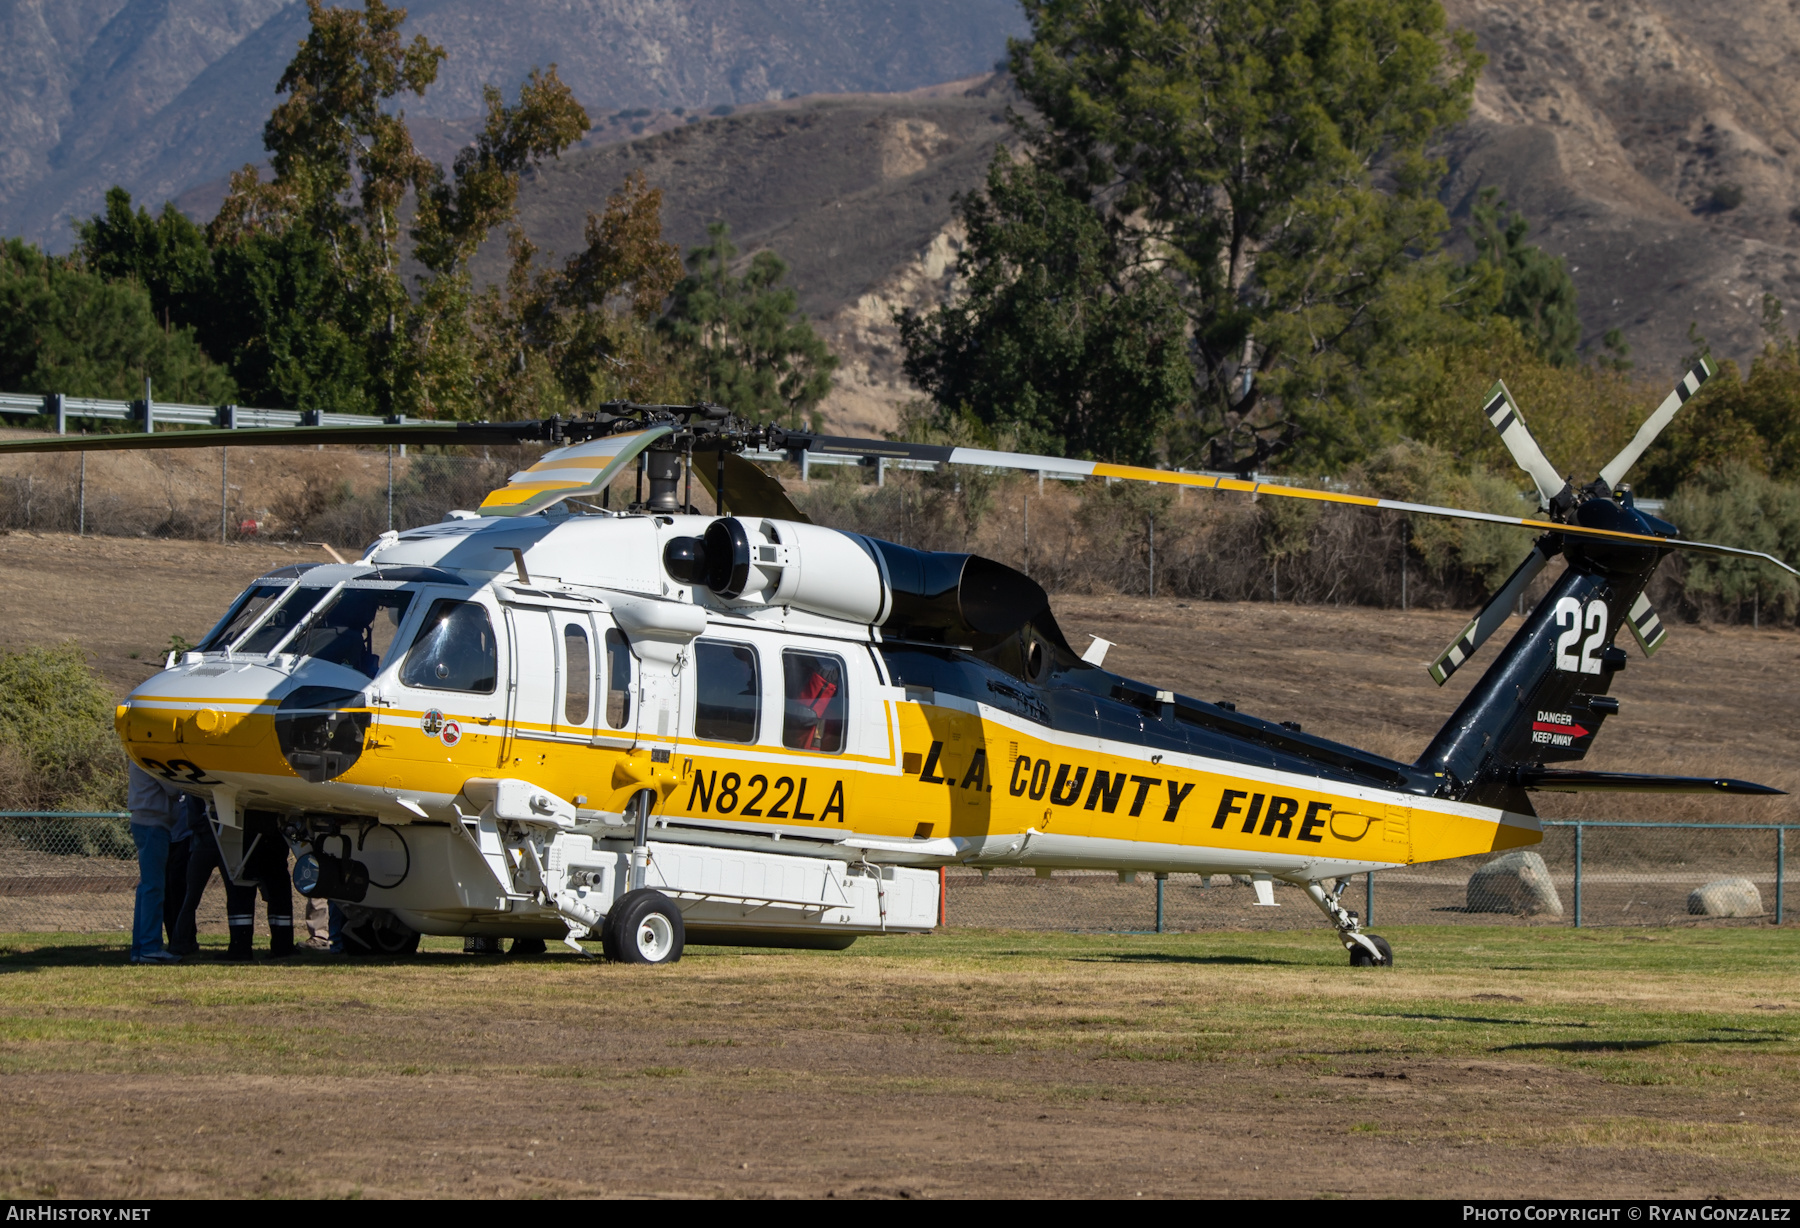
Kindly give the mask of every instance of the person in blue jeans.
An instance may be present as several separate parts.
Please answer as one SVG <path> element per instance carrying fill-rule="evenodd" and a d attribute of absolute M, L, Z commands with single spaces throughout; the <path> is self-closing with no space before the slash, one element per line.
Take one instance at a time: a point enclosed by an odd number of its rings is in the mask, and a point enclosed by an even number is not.
<path fill-rule="evenodd" d="M 182 793 L 131 762 L 129 766 L 128 808 L 130 812 L 130 829 L 138 857 L 140 876 L 136 891 L 130 963 L 137 964 L 179 963 L 179 957 L 169 952 L 163 944 L 164 908 L 167 866 L 173 829 L 179 817 Z"/>

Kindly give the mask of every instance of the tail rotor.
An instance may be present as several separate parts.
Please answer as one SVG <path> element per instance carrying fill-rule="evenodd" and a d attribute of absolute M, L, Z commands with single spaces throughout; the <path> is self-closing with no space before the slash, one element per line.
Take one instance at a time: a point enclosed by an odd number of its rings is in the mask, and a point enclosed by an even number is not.
<path fill-rule="evenodd" d="M 1680 409 L 1718 369 L 1709 359 L 1701 358 L 1642 425 L 1628 445 L 1602 468 L 1596 482 L 1580 489 L 1557 472 L 1530 431 L 1505 382 L 1498 380 L 1489 392 L 1482 410 L 1519 466 L 1536 484 L 1541 509 L 1553 521 L 1570 522 L 1583 504 L 1592 499 L 1611 500 L 1625 473 L 1643 454 Z M 1428 669 L 1431 677 L 1440 687 L 1504 623 L 1531 583 L 1565 547 L 1559 534 L 1544 534 L 1508 580 Z M 1647 657 L 1653 654 L 1666 638 L 1666 629 L 1645 595 L 1639 594 L 1626 623 Z M 1657 533 L 1671 538 L 1677 535 L 1675 527 L 1638 511 Z"/>

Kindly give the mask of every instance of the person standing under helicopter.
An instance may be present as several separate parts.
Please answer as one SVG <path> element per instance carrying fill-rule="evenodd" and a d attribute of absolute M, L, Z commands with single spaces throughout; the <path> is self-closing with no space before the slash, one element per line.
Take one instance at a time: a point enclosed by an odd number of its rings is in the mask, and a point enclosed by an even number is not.
<path fill-rule="evenodd" d="M 271 813 L 251 810 L 243 816 L 242 845 L 245 851 L 235 876 L 218 842 L 216 825 L 209 821 L 198 825 L 188 869 L 187 892 L 178 922 L 175 951 L 186 955 L 197 951 L 197 911 L 216 868 L 225 882 L 229 945 L 223 958 L 237 963 L 252 960 L 256 895 L 260 891 L 264 900 L 270 932 L 269 956 L 279 958 L 294 954 L 292 893 L 288 872 L 288 848 Z"/>
<path fill-rule="evenodd" d="M 130 960 L 134 964 L 178 963 L 180 957 L 164 947 L 163 934 L 167 863 L 181 793 L 131 762 L 128 771 L 128 808 L 130 812 L 130 831 L 137 853 L 140 875 L 136 890 Z"/>

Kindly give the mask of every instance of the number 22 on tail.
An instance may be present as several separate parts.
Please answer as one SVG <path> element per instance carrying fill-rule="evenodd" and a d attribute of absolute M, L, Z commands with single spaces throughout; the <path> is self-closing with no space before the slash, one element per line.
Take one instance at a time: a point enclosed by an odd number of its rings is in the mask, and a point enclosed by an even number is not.
<path fill-rule="evenodd" d="M 1605 643 L 1608 621 L 1608 611 L 1604 601 L 1597 598 L 1589 601 L 1584 610 L 1580 602 L 1572 597 L 1559 598 L 1554 611 L 1554 619 L 1558 627 L 1565 628 L 1557 638 L 1555 665 L 1558 670 L 1599 675 L 1602 668 L 1600 655 Z"/>

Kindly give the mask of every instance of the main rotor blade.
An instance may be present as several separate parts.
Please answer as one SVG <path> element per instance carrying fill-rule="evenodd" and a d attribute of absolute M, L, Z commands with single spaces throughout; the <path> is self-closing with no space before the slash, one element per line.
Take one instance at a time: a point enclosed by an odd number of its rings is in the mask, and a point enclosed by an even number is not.
<path fill-rule="evenodd" d="M 112 434 L 55 435 L 0 441 L 0 454 L 143 450 L 225 447 L 313 446 L 321 444 L 416 444 L 457 445 L 510 444 L 542 438 L 543 424 L 535 421 L 501 423 L 432 422 L 343 427 L 339 426 L 177 430 Z"/>
<path fill-rule="evenodd" d="M 1765 560 L 1798 577 L 1800 572 L 1781 560 L 1761 552 L 1701 542 L 1430 505 L 1203 474 L 1180 473 L 1144 467 L 970 448 L 789 433 L 786 437 L 788 448 L 826 454 L 912 459 L 995 468 L 1162 483 L 1263 496 L 1293 498 L 1518 527 L 1541 532 L 1657 547 Z"/>
<path fill-rule="evenodd" d="M 1532 478 L 1540 494 L 1540 508 L 1547 510 L 1565 500 L 1570 493 L 1570 484 L 1551 464 L 1530 432 L 1517 405 L 1503 381 L 1495 381 L 1484 404 L 1483 413 L 1495 427 L 1516 462 Z"/>
<path fill-rule="evenodd" d="M 1717 366 L 1708 358 L 1702 357 L 1642 425 L 1627 446 L 1600 470 L 1599 477 L 1608 490 L 1616 488 L 1630 468 L 1648 448 L 1686 402 L 1709 379 L 1717 373 Z"/>
<path fill-rule="evenodd" d="M 1551 555 L 1540 540 L 1499 591 L 1494 594 L 1471 622 L 1429 668 L 1430 677 L 1440 686 L 1506 621 L 1519 597 L 1549 562 Z"/>
<path fill-rule="evenodd" d="M 522 516 L 541 511 L 567 499 L 597 495 L 653 442 L 672 433 L 672 428 L 663 423 L 645 430 L 606 436 L 551 451 L 526 470 L 514 474 L 508 484 L 487 494 L 478 511 L 487 516 Z"/>
<path fill-rule="evenodd" d="M 809 517 L 795 506 L 781 484 L 754 463 L 734 453 L 726 452 L 724 456 L 725 482 L 724 514 L 813 523 Z M 717 499 L 716 475 L 719 458 L 716 452 L 700 451 L 693 454 L 693 474 L 712 498 Z"/>

